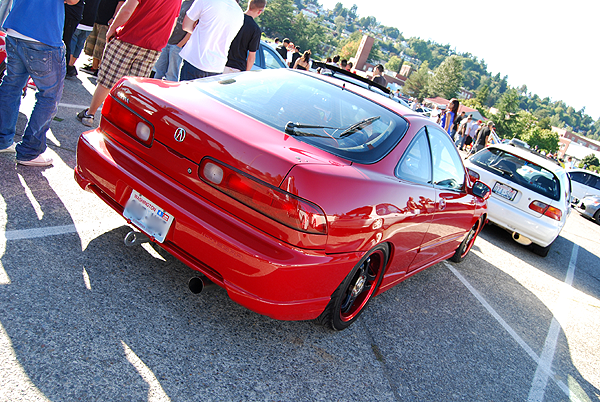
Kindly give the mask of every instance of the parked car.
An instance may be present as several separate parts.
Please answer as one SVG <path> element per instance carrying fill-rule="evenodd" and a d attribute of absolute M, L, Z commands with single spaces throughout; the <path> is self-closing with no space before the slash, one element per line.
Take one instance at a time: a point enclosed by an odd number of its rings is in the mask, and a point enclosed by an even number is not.
<path fill-rule="evenodd" d="M 596 222 L 600 224 L 600 196 L 594 195 L 587 195 L 582 198 L 574 208 L 582 215 L 592 219 Z"/>
<path fill-rule="evenodd" d="M 252 70 L 269 69 L 286 68 L 288 67 L 285 61 L 280 54 L 275 51 L 267 42 L 261 40 L 259 47 L 257 51 L 255 61 Z"/>
<path fill-rule="evenodd" d="M 600 175 L 584 169 L 572 169 L 567 171 L 571 180 L 572 192 L 572 203 L 576 204 L 587 195 L 596 195 L 600 196 Z"/>
<path fill-rule="evenodd" d="M 93 192 L 163 248 L 223 288 L 233 300 L 254 311 L 281 320 L 315 320 L 341 331 L 357 319 L 371 298 L 425 268 L 449 258 L 458 263 L 466 257 L 486 219 L 486 200 L 491 190 L 481 182 L 471 181 L 449 136 L 421 115 L 402 115 L 405 110 L 393 100 L 335 78 L 292 69 L 275 69 L 218 76 L 175 84 L 144 78 L 124 78 L 116 84 L 104 104 L 99 128 L 82 134 L 78 142 L 75 178 L 81 187 Z"/>
<path fill-rule="evenodd" d="M 488 204 L 488 220 L 512 233 L 513 239 L 521 244 L 529 245 L 536 254 L 545 257 L 548 253 L 551 246 L 560 233 L 570 212 L 570 189 L 568 176 L 563 168 L 543 157 L 521 147 L 503 144 L 490 146 L 480 151 L 467 160 L 466 166 L 473 179 L 481 180 L 493 189 Z"/>

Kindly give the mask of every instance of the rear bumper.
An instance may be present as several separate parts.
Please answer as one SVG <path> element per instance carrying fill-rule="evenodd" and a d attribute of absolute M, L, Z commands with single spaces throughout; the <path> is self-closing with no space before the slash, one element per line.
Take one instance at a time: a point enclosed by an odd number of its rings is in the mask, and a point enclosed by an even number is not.
<path fill-rule="evenodd" d="M 558 236 L 563 228 L 566 217 L 563 217 L 563 221 L 556 221 L 546 217 L 538 217 L 534 216 L 510 206 L 492 196 L 488 200 L 488 220 L 496 225 L 501 227 L 510 232 L 515 232 L 529 239 L 540 246 L 545 247 L 552 243 Z"/>
<path fill-rule="evenodd" d="M 100 131 L 94 130 L 83 134 L 78 141 L 75 179 L 82 188 L 94 192 L 106 203 L 122 215 L 125 204 L 134 189 L 173 215 L 174 221 L 164 242 L 160 245 L 190 267 L 204 274 L 213 281 L 226 289 L 230 298 L 240 304 L 258 313 L 282 320 L 303 320 L 314 319 L 324 310 L 333 292 L 360 259 L 364 253 L 350 253 L 327 255 L 324 251 L 299 249 L 256 229 L 237 217 L 230 214 L 203 198 L 198 194 L 149 165 Z"/>

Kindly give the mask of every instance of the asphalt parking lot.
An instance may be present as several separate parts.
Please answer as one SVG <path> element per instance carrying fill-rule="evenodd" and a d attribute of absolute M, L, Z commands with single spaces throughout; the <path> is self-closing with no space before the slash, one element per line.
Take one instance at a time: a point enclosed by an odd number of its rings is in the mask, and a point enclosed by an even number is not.
<path fill-rule="evenodd" d="M 541 258 L 514 242 L 505 231 L 486 226 L 463 264 L 441 263 L 418 274 L 374 300 L 357 323 L 344 332 L 335 333 L 310 322 L 280 322 L 254 313 L 232 302 L 222 288 L 211 288 L 196 296 L 186 286 L 194 271 L 148 244 L 126 248 L 122 239 L 132 229 L 94 195 L 81 191 L 73 179 L 76 139 L 85 130 L 74 114 L 88 105 L 94 85 L 93 79 L 81 72 L 79 78 L 68 81 L 47 143 L 56 163 L 50 168 L 15 167 L 13 156 L 0 154 L 0 227 L 0 401 L 487 401 L 600 401 L 600 226 L 573 212 L 547 258 Z M 31 90 L 22 104 L 17 132 L 21 134 L 35 98 Z"/>

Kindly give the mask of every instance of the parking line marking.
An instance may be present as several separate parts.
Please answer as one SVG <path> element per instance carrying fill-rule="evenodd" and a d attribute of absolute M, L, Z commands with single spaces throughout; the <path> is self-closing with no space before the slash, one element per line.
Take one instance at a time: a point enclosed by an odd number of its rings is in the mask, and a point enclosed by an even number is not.
<path fill-rule="evenodd" d="M 481 295 L 456 269 L 447 262 L 443 262 L 447 267 L 467 288 L 484 307 L 501 325 L 526 352 L 537 364 L 539 360 L 538 355 L 527 344 L 508 324 L 493 308 Z"/>
<path fill-rule="evenodd" d="M 80 105 L 65 103 L 59 103 L 58 106 L 60 107 L 71 108 L 81 110 L 85 109 L 89 107 L 89 105 Z"/>
<path fill-rule="evenodd" d="M 560 380 L 556 379 L 550 365 L 542 365 L 540 357 L 527 344 L 506 322 L 481 295 L 451 264 L 446 261 L 444 263 L 448 269 L 452 272 L 484 307 L 501 325 L 532 359 L 538 366 L 536 370 L 536 374 L 544 375 L 547 383 L 548 378 L 552 378 L 556 384 L 571 401 L 581 402 L 581 400 L 571 393 L 570 389 Z M 571 260 L 573 263 L 573 271 L 574 269 L 573 254 Z M 574 248 L 575 255 L 576 257 L 576 251 Z M 542 354 L 544 354 L 545 348 Z"/>
<path fill-rule="evenodd" d="M 561 329 L 561 325 L 556 318 L 557 315 L 561 315 L 568 309 L 574 274 L 579 246 L 575 244 L 573 248 L 563 288 L 560 293 L 557 303 L 558 309 L 553 316 L 543 349 L 532 383 L 528 398 L 528 402 L 542 402 L 549 377 L 548 372 L 551 368 L 556 348 L 558 337 Z M 567 396 L 570 396 L 570 392 L 567 387 Z"/>
<path fill-rule="evenodd" d="M 26 239 L 31 239 L 58 235 L 67 234 L 78 233 L 78 230 L 94 230 L 92 229 L 107 230 L 122 226 L 127 225 L 126 220 L 117 218 L 117 219 L 106 220 L 99 223 L 93 222 L 78 225 L 72 224 L 68 225 L 26 229 L 16 230 L 10 230 L 0 234 L 0 241 L 10 241 Z"/>

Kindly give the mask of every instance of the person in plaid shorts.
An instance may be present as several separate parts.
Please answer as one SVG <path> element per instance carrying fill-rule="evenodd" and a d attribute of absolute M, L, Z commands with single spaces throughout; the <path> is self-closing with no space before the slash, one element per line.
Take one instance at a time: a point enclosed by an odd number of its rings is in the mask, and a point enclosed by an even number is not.
<path fill-rule="evenodd" d="M 93 126 L 95 114 L 114 85 L 124 76 L 148 77 L 162 49 L 166 46 L 178 16 L 182 0 L 127 0 L 120 9 L 113 22 L 106 34 L 106 48 L 99 68 L 97 85 L 91 101 L 90 107 L 78 113 L 77 117 L 85 126 Z"/>

